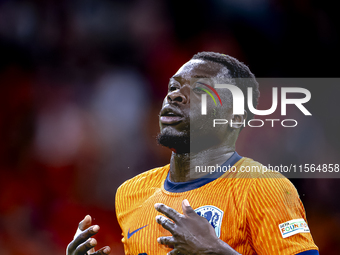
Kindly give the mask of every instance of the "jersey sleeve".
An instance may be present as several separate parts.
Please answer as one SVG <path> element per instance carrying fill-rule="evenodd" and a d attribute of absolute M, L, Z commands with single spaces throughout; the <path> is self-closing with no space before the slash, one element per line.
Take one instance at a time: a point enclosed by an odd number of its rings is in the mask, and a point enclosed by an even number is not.
<path fill-rule="evenodd" d="M 247 196 L 247 211 L 246 215 L 247 221 L 247 230 L 248 240 L 257 254 L 294 254 L 314 252 L 314 254 L 318 254 L 318 249 L 313 240 L 308 227 L 304 208 L 296 189 L 288 179 L 281 177 L 277 178 L 258 178 L 254 180 Z"/>

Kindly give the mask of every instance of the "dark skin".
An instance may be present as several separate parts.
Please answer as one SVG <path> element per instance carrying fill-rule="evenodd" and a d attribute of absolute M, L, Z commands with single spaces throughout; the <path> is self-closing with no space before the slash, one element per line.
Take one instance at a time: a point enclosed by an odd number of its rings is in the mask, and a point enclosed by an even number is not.
<path fill-rule="evenodd" d="M 194 175 L 190 174 L 190 165 L 221 165 L 231 157 L 235 150 L 235 144 L 241 127 L 238 123 L 231 126 L 223 124 L 212 130 L 212 118 L 228 119 L 228 121 L 241 122 L 246 118 L 246 113 L 242 116 L 232 114 L 229 92 L 217 90 L 225 104 L 216 108 L 216 115 L 202 118 L 201 111 L 201 94 L 192 93 L 197 85 L 192 79 L 206 83 L 225 83 L 228 78 L 228 70 L 220 64 L 208 61 L 198 60 L 190 60 L 179 69 L 175 75 L 170 78 L 168 93 L 164 100 L 160 116 L 160 133 L 168 133 L 181 137 L 190 131 L 189 124 L 198 128 L 190 138 L 198 141 L 203 137 L 212 142 L 201 150 L 193 152 L 179 152 L 182 148 L 169 148 L 173 151 L 170 162 L 170 179 L 174 182 L 185 182 L 202 176 L 200 174 Z M 206 219 L 196 214 L 186 199 L 182 203 L 183 215 L 163 204 L 155 204 L 155 209 L 167 217 L 160 215 L 156 217 L 157 223 L 170 232 L 171 236 L 159 237 L 157 243 L 174 248 L 169 254 L 239 254 L 228 245 L 216 236 L 214 229 Z M 99 225 L 91 226 L 92 221 L 90 216 L 86 216 L 79 224 L 78 230 L 79 234 L 67 247 L 66 255 L 78 255 L 91 254 L 100 255 L 109 254 L 111 249 L 107 246 L 95 251 L 94 248 L 98 242 L 92 237 L 99 232 Z M 176 116 L 165 116 L 168 111 L 176 112 Z M 208 108 L 213 107 L 212 102 L 208 102 Z"/>
<path fill-rule="evenodd" d="M 176 182 L 183 182 L 191 180 L 189 166 L 191 161 L 191 165 L 212 165 L 224 163 L 232 155 L 235 150 L 235 145 L 241 126 L 242 125 L 234 125 L 231 127 L 228 125 L 221 125 L 215 128 L 211 127 L 213 118 L 227 119 L 228 121 L 241 122 L 246 116 L 232 115 L 231 102 L 228 102 L 228 92 L 218 88 L 217 91 L 226 102 L 223 106 L 216 108 L 217 115 L 203 119 L 201 113 L 201 94 L 191 92 L 198 86 L 197 83 L 202 81 L 205 83 L 226 83 L 228 71 L 224 66 L 214 62 L 199 60 L 191 60 L 182 66 L 170 80 L 168 88 L 168 93 L 164 100 L 160 116 L 160 129 L 161 133 L 169 133 L 180 136 L 185 134 L 189 131 L 188 128 L 189 123 L 193 126 L 197 126 L 197 135 L 189 137 L 192 139 L 198 138 L 199 139 L 203 136 L 215 142 L 202 150 L 197 152 L 177 153 L 181 148 L 171 148 L 173 151 L 170 161 L 170 180 Z M 172 109 L 177 115 L 181 115 L 180 120 L 172 124 L 164 123 L 162 113 L 167 108 Z"/>
<path fill-rule="evenodd" d="M 228 245 L 216 236 L 214 228 L 209 223 L 206 219 L 200 216 L 192 209 L 187 200 L 183 200 L 182 205 L 183 214 L 178 213 L 177 211 L 163 204 L 155 204 L 156 210 L 162 213 L 172 220 L 171 222 L 165 217 L 159 215 L 156 218 L 157 223 L 170 232 L 173 236 L 161 237 L 156 240 L 159 244 L 175 248 L 167 254 L 171 254 L 169 255 L 180 254 L 239 254 Z"/>
<path fill-rule="evenodd" d="M 107 246 L 95 251 L 94 248 L 97 244 L 97 240 L 91 237 L 97 234 L 99 230 L 99 226 L 97 225 L 91 226 L 92 221 L 91 216 L 88 215 L 79 223 L 78 228 L 81 232 L 74 240 L 70 242 L 67 248 L 66 254 L 69 255 L 82 255 L 86 254 L 103 255 L 109 254 L 111 252 L 111 248 Z"/>
<path fill-rule="evenodd" d="M 161 132 L 165 132 L 180 135 L 187 132 L 185 122 L 190 121 L 190 124 L 198 127 L 198 130 L 205 130 L 206 134 L 198 133 L 198 137 L 203 136 L 209 137 L 209 141 L 214 141 L 214 144 L 209 144 L 209 147 L 201 151 L 185 153 L 177 153 L 178 148 L 171 148 L 173 151 L 170 162 L 170 179 L 174 182 L 185 182 L 199 177 L 190 175 L 190 165 L 209 165 L 222 164 L 231 157 L 235 150 L 235 144 L 242 125 L 225 125 L 209 131 L 209 127 L 207 123 L 211 124 L 213 118 L 221 118 L 240 122 L 247 116 L 233 116 L 230 108 L 231 100 L 225 105 L 216 110 L 218 115 L 207 119 L 206 122 L 202 122 L 200 98 L 200 94 L 191 93 L 189 92 L 195 89 L 196 83 L 191 80 L 194 77 L 202 77 L 216 83 L 224 83 L 220 81 L 227 75 L 228 70 L 220 64 L 208 61 L 198 60 L 191 60 L 182 66 L 174 76 L 170 80 L 168 93 L 163 103 L 163 108 L 174 108 L 176 113 L 180 113 L 183 117 L 181 121 L 177 123 L 172 123 L 168 121 L 163 122 L 161 110 L 160 123 Z M 214 229 L 205 218 L 196 214 L 186 199 L 182 203 L 183 214 L 178 213 L 177 211 L 163 204 L 155 204 L 155 209 L 169 218 L 158 215 L 156 218 L 157 223 L 170 232 L 172 236 L 162 237 L 157 239 L 158 243 L 174 248 L 169 254 L 240 254 L 216 236 Z M 217 91 L 220 95 L 227 92 Z"/>

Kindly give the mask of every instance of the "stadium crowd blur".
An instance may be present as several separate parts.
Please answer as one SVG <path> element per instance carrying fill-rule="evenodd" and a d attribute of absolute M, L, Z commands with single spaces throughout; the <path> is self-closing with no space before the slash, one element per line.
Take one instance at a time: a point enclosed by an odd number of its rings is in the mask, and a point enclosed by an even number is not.
<path fill-rule="evenodd" d="M 339 17 L 337 9 L 331 1 L 259 0 L 211 0 L 207 1 L 149 0 L 77 0 L 26 0 L 18 1 L 0 0 L 0 128 L 1 132 L 0 153 L 0 255 L 64 254 L 68 242 L 73 238 L 78 222 L 88 213 L 102 229 L 98 236 L 99 246 L 110 245 L 114 254 L 123 254 L 120 231 L 114 212 L 114 199 L 116 188 L 124 181 L 146 170 L 169 163 L 170 151 L 157 145 L 158 115 L 170 76 L 195 53 L 201 51 L 214 51 L 232 55 L 248 65 L 256 77 L 339 77 Z M 243 130 L 237 145 L 238 154 L 250 157 L 264 164 L 280 165 L 313 163 L 339 163 L 340 141 L 339 100 L 340 86 L 328 90 L 321 85 L 311 89 L 312 99 L 308 106 L 314 117 L 304 119 L 295 130 L 281 127 Z M 340 254 L 340 206 L 337 200 L 340 194 L 339 179 L 292 179 L 305 206 L 312 234 L 322 254 Z M 262 86 L 261 91 L 260 110 L 271 104 L 271 87 Z"/>

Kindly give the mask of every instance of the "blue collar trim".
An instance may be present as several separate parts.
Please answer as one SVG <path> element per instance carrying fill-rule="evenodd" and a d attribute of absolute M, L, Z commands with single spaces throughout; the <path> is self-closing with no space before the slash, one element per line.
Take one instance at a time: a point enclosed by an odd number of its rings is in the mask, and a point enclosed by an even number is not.
<path fill-rule="evenodd" d="M 196 189 L 205 185 L 215 180 L 224 174 L 225 172 L 221 171 L 217 171 L 212 174 L 208 174 L 200 178 L 185 182 L 172 182 L 169 177 L 170 173 L 170 171 L 169 171 L 165 180 L 164 185 L 164 189 L 169 192 L 178 193 L 184 192 Z M 234 152 L 234 153 L 226 162 L 221 165 L 221 169 L 224 165 L 226 167 L 231 167 L 236 163 L 242 158 L 237 152 Z"/>

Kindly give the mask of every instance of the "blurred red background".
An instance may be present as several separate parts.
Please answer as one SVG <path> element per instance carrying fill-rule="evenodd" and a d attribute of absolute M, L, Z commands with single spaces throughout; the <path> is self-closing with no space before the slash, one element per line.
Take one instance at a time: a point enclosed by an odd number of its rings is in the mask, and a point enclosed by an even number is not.
<path fill-rule="evenodd" d="M 171 0 L 160 1 L 154 0 L 115 1 L 101 0 L 43 0 L 0 0 L 0 133 L 0 253 L 6 255 L 63 254 L 74 234 L 78 223 L 88 213 L 101 228 L 97 238 L 100 246 L 111 245 L 114 254 L 124 254 L 120 241 L 121 233 L 114 213 L 114 197 L 117 186 L 140 172 L 169 163 L 170 151 L 158 146 L 155 139 L 158 131 L 158 113 L 167 89 L 168 80 L 184 62 L 200 51 L 215 51 L 231 55 L 246 63 L 257 77 L 339 77 L 339 16 L 333 3 L 329 1 L 258 0 L 254 1 L 238 0 L 185 1 Z M 340 88 L 325 89 L 319 88 L 314 88 L 313 99 L 309 104 L 314 118 L 305 122 L 295 131 L 276 128 L 257 131 L 245 129 L 238 143 L 238 154 L 254 158 L 264 164 L 304 164 L 317 157 L 320 163 L 339 163 L 340 142 L 338 113 Z M 337 199 L 340 194 L 339 179 L 292 179 L 299 192 L 306 209 L 310 228 L 321 254 L 340 254 L 340 207 Z M 267 106 L 271 99 L 269 86 L 261 88 L 260 108 Z"/>

